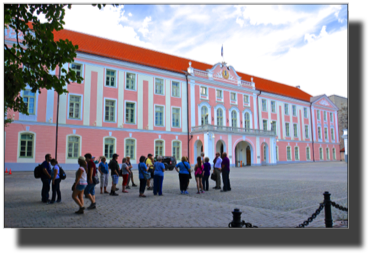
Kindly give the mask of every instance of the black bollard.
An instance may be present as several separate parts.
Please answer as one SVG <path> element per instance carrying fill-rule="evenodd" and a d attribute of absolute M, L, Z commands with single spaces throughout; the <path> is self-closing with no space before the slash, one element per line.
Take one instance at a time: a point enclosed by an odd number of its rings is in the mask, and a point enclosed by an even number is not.
<path fill-rule="evenodd" d="M 326 228 L 332 228 L 333 226 L 332 214 L 331 209 L 331 203 L 330 196 L 331 194 L 327 191 L 322 195 L 324 195 L 324 199 L 325 217 L 325 224 Z"/>
<path fill-rule="evenodd" d="M 232 211 L 233 217 L 233 219 L 231 223 L 230 221 L 229 227 L 236 228 L 242 228 L 241 216 L 242 212 L 240 212 L 240 210 L 236 208 L 235 208 L 233 212 Z"/>

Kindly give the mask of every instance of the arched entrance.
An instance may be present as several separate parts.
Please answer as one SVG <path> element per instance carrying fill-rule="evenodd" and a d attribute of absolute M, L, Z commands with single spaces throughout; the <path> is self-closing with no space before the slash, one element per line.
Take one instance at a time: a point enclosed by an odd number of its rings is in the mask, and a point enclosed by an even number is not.
<path fill-rule="evenodd" d="M 198 140 L 194 143 L 194 162 L 193 164 L 197 163 L 196 162 L 197 157 L 200 156 L 203 151 L 203 145 L 202 141 Z"/>
<path fill-rule="evenodd" d="M 269 164 L 269 151 L 268 146 L 266 142 L 263 142 L 261 145 L 261 160 L 263 165 L 267 164 L 268 162 Z"/>
<path fill-rule="evenodd" d="M 254 156 L 253 153 L 253 147 L 246 141 L 241 141 L 236 145 L 235 150 L 235 165 L 238 167 L 240 167 L 240 162 L 241 162 L 243 166 L 250 166 L 251 164 L 251 157 Z"/>
<path fill-rule="evenodd" d="M 218 142 L 216 144 L 216 152 L 214 153 L 219 152 L 221 154 L 226 151 L 226 146 L 224 141 L 222 140 L 218 140 Z"/>

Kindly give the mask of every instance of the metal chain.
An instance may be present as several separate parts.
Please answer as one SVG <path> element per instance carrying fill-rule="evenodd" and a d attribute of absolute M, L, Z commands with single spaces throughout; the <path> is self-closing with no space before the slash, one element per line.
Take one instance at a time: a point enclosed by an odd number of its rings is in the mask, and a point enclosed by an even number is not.
<path fill-rule="evenodd" d="M 338 204 L 334 202 L 331 202 L 331 205 L 340 210 L 348 212 L 348 208 L 346 208 L 342 206 L 341 206 Z"/>
<path fill-rule="evenodd" d="M 319 208 L 315 211 L 315 213 L 310 216 L 312 217 L 310 217 L 305 221 L 297 226 L 296 228 L 303 228 L 307 226 L 319 215 L 321 211 L 324 207 L 324 203 L 320 203 L 320 204 Z"/>
<path fill-rule="evenodd" d="M 246 227 L 247 228 L 258 228 L 258 227 L 251 224 L 252 223 L 246 223 L 243 219 L 242 224 L 242 225 Z"/>

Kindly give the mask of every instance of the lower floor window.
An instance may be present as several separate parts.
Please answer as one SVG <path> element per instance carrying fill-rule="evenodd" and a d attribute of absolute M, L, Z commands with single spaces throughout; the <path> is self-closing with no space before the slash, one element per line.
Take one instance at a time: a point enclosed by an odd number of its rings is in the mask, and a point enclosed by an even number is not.
<path fill-rule="evenodd" d="M 287 150 L 287 160 L 290 161 L 291 159 L 291 149 L 288 145 Z"/>
<path fill-rule="evenodd" d="M 27 133 L 29 134 L 22 134 L 21 137 L 20 144 L 20 148 L 19 157 L 26 158 L 33 158 L 34 139 L 34 136 L 35 135 Z"/>
<path fill-rule="evenodd" d="M 176 142 L 173 142 L 172 154 L 176 160 L 180 160 L 181 159 L 180 154 L 180 142 L 174 141 Z"/>
<path fill-rule="evenodd" d="M 104 155 L 107 159 L 111 159 L 113 155 L 115 152 L 115 139 L 110 138 L 106 138 L 108 139 L 105 139 L 105 144 L 104 151 L 105 151 Z"/>
<path fill-rule="evenodd" d="M 333 153 L 333 160 L 336 160 L 336 152 L 335 148 L 332 149 Z"/>
<path fill-rule="evenodd" d="M 295 160 L 299 160 L 299 151 L 298 147 L 295 147 Z"/>
<path fill-rule="evenodd" d="M 68 139 L 68 147 L 67 158 L 72 158 L 74 159 L 79 157 L 79 151 L 80 141 L 79 137 L 75 136 L 69 136 Z"/>
<path fill-rule="evenodd" d="M 126 150 L 125 148 L 126 157 L 130 157 L 130 159 L 134 160 L 135 158 L 135 140 L 131 139 L 127 139 L 126 142 Z"/>
<path fill-rule="evenodd" d="M 319 150 L 320 158 L 320 160 L 323 160 L 323 150 L 321 147 Z"/>
<path fill-rule="evenodd" d="M 310 149 L 308 146 L 306 149 L 306 159 L 309 160 L 310 160 Z"/>
<path fill-rule="evenodd" d="M 326 148 L 326 159 L 329 160 L 330 160 L 330 155 L 329 148 Z"/>
<path fill-rule="evenodd" d="M 156 141 L 155 144 L 155 156 L 163 156 L 163 141 Z"/>

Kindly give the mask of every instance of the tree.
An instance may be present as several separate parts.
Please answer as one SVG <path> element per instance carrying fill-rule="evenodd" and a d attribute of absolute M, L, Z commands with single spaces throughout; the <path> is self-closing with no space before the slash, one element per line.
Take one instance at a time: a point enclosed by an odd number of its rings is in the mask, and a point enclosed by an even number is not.
<path fill-rule="evenodd" d="M 4 65 L 5 69 L 4 92 L 4 113 L 6 114 L 8 109 L 28 115 L 26 105 L 20 95 L 21 90 L 28 88 L 31 92 L 35 93 L 42 88 L 49 90 L 53 89 L 59 94 L 67 92 L 63 87 L 71 82 L 81 83 L 83 78 L 76 75 L 75 71 L 62 68 L 64 63 L 70 63 L 74 61 L 78 47 L 68 40 L 54 40 L 54 31 L 63 30 L 65 11 L 65 7 L 71 8 L 71 5 L 59 4 L 49 4 L 45 5 L 39 4 L 33 5 L 21 4 L 6 4 L 4 7 L 4 25 L 5 29 L 11 29 L 15 31 L 16 42 L 10 47 L 4 43 Z M 49 70 L 54 70 L 57 66 L 61 67 L 61 74 L 60 78 L 54 75 L 49 74 Z M 37 15 L 44 14 L 47 21 L 46 23 L 41 23 Z M 5 119 L 6 126 L 13 119 Z M 100 9 L 103 5 L 95 5 Z"/>

